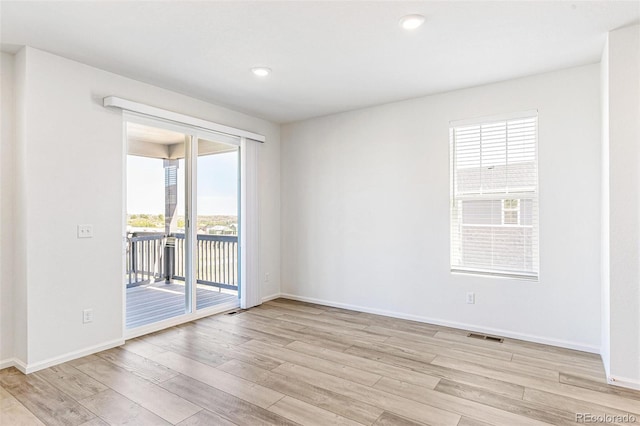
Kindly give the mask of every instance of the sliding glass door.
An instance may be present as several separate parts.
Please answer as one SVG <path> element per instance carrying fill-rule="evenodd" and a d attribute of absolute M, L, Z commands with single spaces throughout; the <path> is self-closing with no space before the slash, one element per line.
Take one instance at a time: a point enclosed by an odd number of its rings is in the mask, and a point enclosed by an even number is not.
<path fill-rule="evenodd" d="M 132 117 L 126 123 L 127 158 L 126 234 L 127 245 L 125 278 L 126 298 L 126 329 L 133 329 L 193 314 L 199 311 L 237 302 L 238 295 L 239 175 L 239 141 L 228 136 L 202 132 L 144 118 Z"/>
<path fill-rule="evenodd" d="M 127 244 L 125 265 L 126 307 L 126 328 L 134 328 L 185 314 L 187 307 L 186 301 L 184 244 L 185 220 L 185 158 L 176 152 L 184 153 L 188 135 L 132 122 L 127 125 L 127 163 L 126 240 Z"/>
<path fill-rule="evenodd" d="M 197 309 L 203 309 L 238 297 L 238 282 L 239 188 L 239 146 L 203 139 L 198 139 L 197 174 L 197 235 L 195 276 L 197 280 Z"/>

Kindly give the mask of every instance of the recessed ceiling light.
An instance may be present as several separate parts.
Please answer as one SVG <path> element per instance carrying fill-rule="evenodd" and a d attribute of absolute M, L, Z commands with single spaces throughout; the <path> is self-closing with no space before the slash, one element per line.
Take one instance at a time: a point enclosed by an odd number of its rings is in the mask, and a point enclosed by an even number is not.
<path fill-rule="evenodd" d="M 255 68 L 251 68 L 252 73 L 257 76 L 261 77 L 265 77 L 269 75 L 271 73 L 271 69 L 267 67 L 253 67 Z"/>
<path fill-rule="evenodd" d="M 406 30 L 412 30 L 416 29 L 422 25 L 425 21 L 425 17 L 421 15 L 417 14 L 410 15 L 406 15 L 400 19 L 400 26 Z"/>

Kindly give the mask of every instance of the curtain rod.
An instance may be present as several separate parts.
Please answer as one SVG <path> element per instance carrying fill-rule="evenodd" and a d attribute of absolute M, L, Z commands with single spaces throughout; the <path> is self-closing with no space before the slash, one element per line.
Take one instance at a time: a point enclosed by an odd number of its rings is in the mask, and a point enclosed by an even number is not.
<path fill-rule="evenodd" d="M 167 120 L 212 131 L 238 137 L 243 137 L 258 142 L 264 143 L 266 139 L 264 135 L 259 134 L 197 118 L 167 110 L 132 101 L 114 96 L 108 96 L 103 99 L 103 106 L 117 108 Z"/>

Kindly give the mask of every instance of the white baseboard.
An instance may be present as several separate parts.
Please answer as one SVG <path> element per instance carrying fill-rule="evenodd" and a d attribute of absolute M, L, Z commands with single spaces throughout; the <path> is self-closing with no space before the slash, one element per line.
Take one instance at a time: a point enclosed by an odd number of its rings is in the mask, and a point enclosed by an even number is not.
<path fill-rule="evenodd" d="M 16 359 L 12 358 L 7 358 L 9 359 L 0 360 L 0 370 L 3 369 L 16 366 Z"/>
<path fill-rule="evenodd" d="M 71 352 L 36 363 L 27 364 L 15 358 L 0 361 L 0 369 L 7 368 L 13 366 L 25 374 L 31 373 L 59 364 L 119 346 L 123 345 L 126 339 L 132 338 L 155 331 L 169 327 L 226 311 L 226 310 L 235 309 L 239 306 L 237 300 L 231 303 L 218 305 L 210 309 L 199 311 L 187 317 L 180 317 L 176 319 L 172 319 L 136 329 L 129 333 L 123 338 L 117 339 L 107 342 Z"/>
<path fill-rule="evenodd" d="M 607 378 L 607 382 L 611 385 L 638 390 L 640 390 L 640 380 L 636 379 L 625 378 L 621 377 L 609 376 Z"/>
<path fill-rule="evenodd" d="M 374 314 L 396 318 L 431 324 L 471 331 L 515 339 L 581 351 L 599 354 L 601 349 L 595 346 L 587 345 L 578 342 L 556 339 L 499 329 L 452 321 L 444 320 L 416 315 L 361 306 L 295 295 L 286 293 L 282 293 L 279 297 L 295 300 L 339 308 Z"/>
<path fill-rule="evenodd" d="M 0 363 L 0 370 L 3 369 L 11 367 L 15 367 L 16 368 L 24 374 L 27 374 L 27 364 L 22 361 L 16 358 L 11 358 L 9 359 L 1 360 Z"/>
<path fill-rule="evenodd" d="M 280 293 L 274 293 L 274 294 L 267 296 L 263 297 L 262 300 L 263 303 L 268 301 L 276 299 L 282 296 L 281 295 Z"/>
<path fill-rule="evenodd" d="M 15 366 L 24 373 L 27 374 L 31 373 L 59 364 L 96 353 L 105 350 L 122 345 L 126 342 L 122 339 L 117 339 L 111 341 L 78 350 L 69 353 L 32 364 L 16 363 Z"/>
<path fill-rule="evenodd" d="M 14 363 L 14 367 L 15 367 L 24 374 L 27 374 L 27 363 L 24 362 L 16 358 L 13 359 Z"/>

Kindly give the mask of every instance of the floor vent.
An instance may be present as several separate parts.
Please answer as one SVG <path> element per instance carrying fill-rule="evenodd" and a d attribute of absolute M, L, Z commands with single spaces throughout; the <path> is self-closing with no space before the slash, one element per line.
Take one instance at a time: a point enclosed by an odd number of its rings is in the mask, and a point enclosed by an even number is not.
<path fill-rule="evenodd" d="M 493 342 L 502 343 L 504 339 L 499 337 L 475 333 L 470 333 L 466 336 L 468 337 L 483 340 L 491 341 Z"/>

